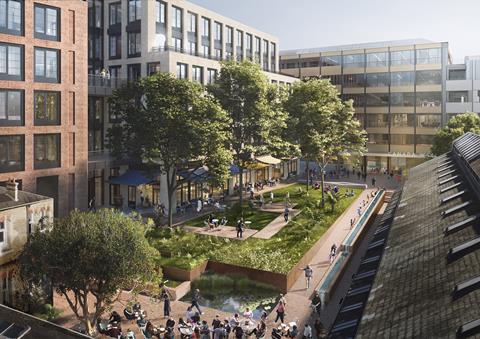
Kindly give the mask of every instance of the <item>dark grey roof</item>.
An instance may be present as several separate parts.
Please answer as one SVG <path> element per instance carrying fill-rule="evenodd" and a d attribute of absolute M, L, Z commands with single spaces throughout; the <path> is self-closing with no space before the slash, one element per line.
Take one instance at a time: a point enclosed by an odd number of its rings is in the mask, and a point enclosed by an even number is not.
<path fill-rule="evenodd" d="M 0 210 L 3 210 L 12 208 L 25 205 L 44 200 L 50 199 L 51 198 L 40 195 L 28 192 L 18 190 L 18 201 L 14 201 L 12 193 L 7 191 L 6 187 L 0 187 Z"/>
<path fill-rule="evenodd" d="M 480 203 L 473 191 L 472 182 L 453 153 L 435 158 L 412 169 L 403 190 L 402 197 L 397 209 L 384 252 L 357 334 L 358 338 L 404 337 L 435 338 L 456 337 L 457 330 L 464 324 L 480 319 L 480 290 L 475 278 L 480 277 L 480 226 L 477 218 L 469 218 L 480 213 Z M 472 144 L 480 149 L 480 138 L 470 136 L 462 151 L 468 150 Z M 480 329 L 473 328 L 472 334 Z M 463 203 L 465 207 L 457 209 Z M 465 223 L 468 219 L 474 221 Z"/>

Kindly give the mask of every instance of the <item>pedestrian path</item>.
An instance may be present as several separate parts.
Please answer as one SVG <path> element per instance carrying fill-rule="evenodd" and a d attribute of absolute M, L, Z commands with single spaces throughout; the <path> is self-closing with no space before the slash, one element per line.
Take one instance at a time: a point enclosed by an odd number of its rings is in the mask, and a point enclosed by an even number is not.
<path fill-rule="evenodd" d="M 244 228 L 242 238 L 237 238 L 237 232 L 236 227 L 228 226 L 219 226 L 212 230 L 207 227 L 202 227 L 184 226 L 183 229 L 189 232 L 204 235 L 222 237 L 231 239 L 244 240 L 254 235 L 258 232 L 257 230 L 248 228 Z"/>
<path fill-rule="evenodd" d="M 313 270 L 313 275 L 310 286 L 307 290 L 304 275 L 301 275 L 294 284 L 289 292 L 285 296 L 287 304 L 285 322 L 296 321 L 302 331 L 304 326 L 310 319 L 312 312 L 310 305 L 310 299 L 316 288 L 318 286 L 330 267 L 329 255 L 332 244 L 336 244 L 338 249 L 350 231 L 350 219 L 358 217 L 357 211 L 358 207 L 362 205 L 362 201 L 367 199 L 374 189 L 365 189 L 359 196 L 343 213 L 321 238 L 321 246 L 314 258 L 310 261 L 309 265 Z M 273 328 L 276 312 L 272 312 L 268 318 L 269 328 Z"/>
<path fill-rule="evenodd" d="M 269 239 L 279 232 L 280 230 L 288 224 L 285 220 L 283 214 L 281 214 L 261 230 L 258 232 L 252 235 L 255 238 L 265 239 Z M 291 209 L 289 213 L 289 222 L 302 211 L 299 210 Z M 277 210 L 271 210 L 274 211 L 279 211 Z M 268 211 L 268 209 L 265 210 Z"/>

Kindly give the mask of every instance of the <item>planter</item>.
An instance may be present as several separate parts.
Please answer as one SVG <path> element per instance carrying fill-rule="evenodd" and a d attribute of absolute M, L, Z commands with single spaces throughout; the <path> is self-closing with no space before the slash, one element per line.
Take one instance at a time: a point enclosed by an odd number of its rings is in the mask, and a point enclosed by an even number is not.
<path fill-rule="evenodd" d="M 175 280 L 180 281 L 190 281 L 194 280 L 200 276 L 205 270 L 207 266 L 208 261 L 205 261 L 196 267 L 190 270 L 183 269 L 175 267 L 167 266 L 162 266 L 163 273 L 165 277 Z"/>

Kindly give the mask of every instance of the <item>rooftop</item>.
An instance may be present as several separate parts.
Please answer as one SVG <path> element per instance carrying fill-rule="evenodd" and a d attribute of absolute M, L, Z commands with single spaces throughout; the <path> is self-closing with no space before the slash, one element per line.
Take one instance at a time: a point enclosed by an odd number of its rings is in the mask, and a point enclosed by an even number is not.
<path fill-rule="evenodd" d="M 466 337 L 480 333 L 480 312 L 478 308 L 480 301 L 480 222 L 480 182 L 479 173 L 480 151 L 480 135 L 468 133 L 455 141 L 451 152 L 424 163 L 411 170 L 409 178 L 405 184 L 379 267 L 363 315 L 357 334 L 357 338 L 394 337 Z"/>
<path fill-rule="evenodd" d="M 51 198 L 44 196 L 28 192 L 18 190 L 18 201 L 15 201 L 12 192 L 7 191 L 6 187 L 0 187 L 0 211 L 3 210 L 21 206 L 29 204 L 40 201 L 45 200 L 51 199 Z"/>
<path fill-rule="evenodd" d="M 418 38 L 416 39 L 412 39 L 398 40 L 388 41 L 372 42 L 331 46 L 312 48 L 280 51 L 280 55 L 305 54 L 337 51 L 348 50 L 364 49 L 377 48 L 382 48 L 396 46 L 401 46 L 431 43 L 437 43 L 431 40 Z"/>

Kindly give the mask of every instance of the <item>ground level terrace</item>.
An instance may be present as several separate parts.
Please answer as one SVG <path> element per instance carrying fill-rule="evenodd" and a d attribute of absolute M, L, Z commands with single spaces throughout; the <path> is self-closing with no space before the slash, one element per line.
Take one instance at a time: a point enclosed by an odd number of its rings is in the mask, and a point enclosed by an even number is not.
<path fill-rule="evenodd" d="M 153 206 L 162 204 L 168 208 L 168 199 L 166 177 L 155 170 L 148 170 L 127 165 L 110 165 L 106 164 L 89 171 L 88 203 L 96 208 L 105 207 L 115 207 L 127 212 L 133 210 L 149 213 L 153 211 Z M 218 199 L 238 194 L 240 178 L 240 172 L 238 166 L 232 165 L 230 169 L 230 178 L 220 187 L 211 187 L 207 182 L 208 173 L 202 168 L 198 169 L 193 173 L 184 170 L 180 171 L 177 179 L 180 183 L 172 203 L 175 212 L 185 212 L 188 208 L 196 209 L 198 200 L 208 201 L 209 196 Z M 243 171 L 243 181 L 245 190 L 249 185 L 261 184 L 265 187 L 298 174 L 299 159 L 287 160 L 281 160 L 266 156 L 268 157 L 258 157 L 256 163 L 250 168 Z"/>

